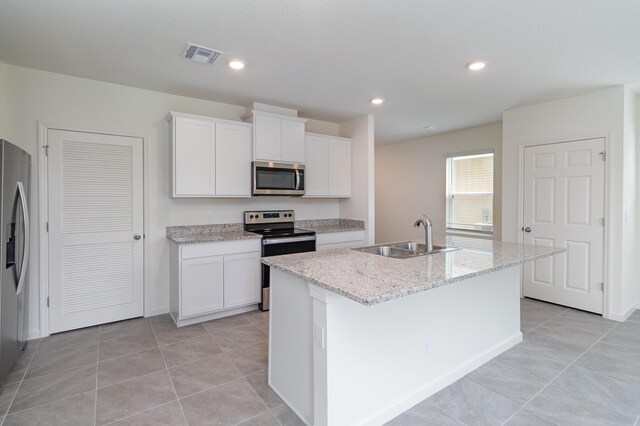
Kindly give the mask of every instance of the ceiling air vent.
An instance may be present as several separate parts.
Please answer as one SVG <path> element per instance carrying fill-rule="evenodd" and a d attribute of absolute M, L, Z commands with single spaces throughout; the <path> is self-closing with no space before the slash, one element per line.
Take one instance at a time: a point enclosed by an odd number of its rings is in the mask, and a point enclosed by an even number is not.
<path fill-rule="evenodd" d="M 185 58 L 194 61 L 202 63 L 213 64 L 220 56 L 225 54 L 225 52 L 220 51 L 191 43 L 188 43 L 185 50 L 184 55 Z"/>

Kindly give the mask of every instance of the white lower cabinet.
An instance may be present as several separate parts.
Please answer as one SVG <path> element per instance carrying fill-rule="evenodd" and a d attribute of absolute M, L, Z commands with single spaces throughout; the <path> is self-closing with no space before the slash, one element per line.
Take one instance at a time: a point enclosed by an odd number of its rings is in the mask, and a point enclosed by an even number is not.
<path fill-rule="evenodd" d="M 223 309 L 224 295 L 224 276 L 223 272 L 224 256 L 213 256 L 193 259 L 187 259 L 182 262 L 182 270 L 181 279 L 182 283 L 180 295 L 180 313 L 182 317 L 189 317 L 208 313 Z"/>
<path fill-rule="evenodd" d="M 336 232 L 316 234 L 316 251 L 341 248 L 349 248 L 363 246 L 365 242 L 365 230 L 357 230 L 353 231 Z"/>
<path fill-rule="evenodd" d="M 260 239 L 230 241 L 181 245 L 171 242 L 170 285 L 170 312 L 178 327 L 254 310 L 261 299 Z"/>
<path fill-rule="evenodd" d="M 261 269 L 259 259 L 259 253 L 256 259 L 256 253 L 242 253 L 224 256 L 224 280 L 225 284 L 224 299 L 224 307 L 228 308 L 247 305 L 260 302 L 261 296 Z M 247 283 L 258 283 L 258 285 L 247 285 Z"/>

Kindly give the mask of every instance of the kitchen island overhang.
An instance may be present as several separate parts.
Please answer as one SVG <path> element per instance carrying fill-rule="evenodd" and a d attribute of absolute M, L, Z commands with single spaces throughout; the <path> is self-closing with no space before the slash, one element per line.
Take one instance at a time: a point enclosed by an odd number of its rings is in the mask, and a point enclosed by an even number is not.
<path fill-rule="evenodd" d="M 478 242 L 457 238 L 454 243 L 465 248 L 460 251 L 404 260 L 390 259 L 351 250 L 337 250 L 263 259 L 271 268 L 272 301 L 269 349 L 269 385 L 306 424 L 329 425 L 383 424 L 521 341 L 520 322 L 520 265 L 525 262 L 560 253 L 563 249 L 491 242 L 478 246 Z"/>

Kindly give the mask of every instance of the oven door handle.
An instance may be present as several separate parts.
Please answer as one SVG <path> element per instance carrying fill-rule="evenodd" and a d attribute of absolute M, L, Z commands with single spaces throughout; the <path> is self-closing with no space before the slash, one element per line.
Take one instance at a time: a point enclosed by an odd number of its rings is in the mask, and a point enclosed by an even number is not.
<path fill-rule="evenodd" d="M 300 173 L 298 169 L 295 169 L 296 182 L 295 185 L 295 190 L 299 190 L 300 188 Z"/>
<path fill-rule="evenodd" d="M 267 239 L 263 240 L 263 244 L 266 245 L 297 242 L 308 241 L 312 241 L 316 240 L 316 236 L 307 236 L 303 237 L 299 237 L 281 238 Z"/>

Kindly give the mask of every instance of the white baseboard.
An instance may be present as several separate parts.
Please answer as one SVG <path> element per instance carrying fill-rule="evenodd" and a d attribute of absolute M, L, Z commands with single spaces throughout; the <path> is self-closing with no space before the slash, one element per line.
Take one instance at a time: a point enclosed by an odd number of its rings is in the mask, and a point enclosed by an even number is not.
<path fill-rule="evenodd" d="M 177 327 L 180 327 L 199 323 L 229 316 L 248 312 L 253 311 L 258 309 L 258 305 L 256 304 L 246 306 L 237 308 L 228 309 L 223 311 L 219 311 L 214 313 L 202 315 L 185 319 L 180 319 L 176 321 L 172 313 L 172 317 L 176 323 Z"/>
<path fill-rule="evenodd" d="M 307 419 L 287 401 L 286 397 L 285 397 L 277 390 L 278 389 L 273 387 L 271 383 L 269 381 L 268 385 L 271 389 L 296 415 L 304 424 L 309 426 L 313 426 L 313 423 Z"/>
<path fill-rule="evenodd" d="M 152 308 L 145 310 L 144 318 L 145 317 L 150 317 L 164 314 L 169 313 L 169 306 L 165 306 L 161 307 L 158 307 Z"/>
<path fill-rule="evenodd" d="M 397 400 L 382 408 L 377 412 L 355 424 L 371 426 L 384 424 L 394 418 L 463 377 L 502 353 L 523 341 L 523 336 L 521 332 L 518 333 L 506 339 L 472 358 L 457 368 L 449 371 L 432 381 L 426 384 L 421 388 Z"/>
<path fill-rule="evenodd" d="M 41 334 L 39 329 L 32 329 L 28 331 L 27 336 L 27 340 L 32 340 L 37 339 L 41 337 Z"/>
<path fill-rule="evenodd" d="M 623 313 L 610 312 L 608 316 L 605 318 L 612 320 L 622 322 L 626 321 L 636 310 L 638 307 L 638 302 L 636 301 Z"/>

